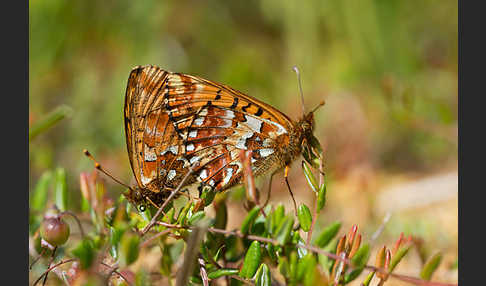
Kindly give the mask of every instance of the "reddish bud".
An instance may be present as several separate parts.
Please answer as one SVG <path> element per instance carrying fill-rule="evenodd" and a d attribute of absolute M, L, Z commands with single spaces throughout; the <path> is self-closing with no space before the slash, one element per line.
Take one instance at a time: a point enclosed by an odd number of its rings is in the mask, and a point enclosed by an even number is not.
<path fill-rule="evenodd" d="M 362 240 L 361 234 L 358 234 L 355 240 L 353 241 L 349 255 L 350 258 L 352 258 L 355 254 L 359 248 L 361 243 L 361 238 Z"/>
<path fill-rule="evenodd" d="M 393 249 L 392 253 L 395 254 L 401 245 L 404 239 L 404 237 L 403 232 L 402 232 L 397 240 Z"/>
<path fill-rule="evenodd" d="M 346 235 L 343 235 L 339 241 L 336 249 L 336 254 L 339 255 L 343 252 L 345 252 Z"/>

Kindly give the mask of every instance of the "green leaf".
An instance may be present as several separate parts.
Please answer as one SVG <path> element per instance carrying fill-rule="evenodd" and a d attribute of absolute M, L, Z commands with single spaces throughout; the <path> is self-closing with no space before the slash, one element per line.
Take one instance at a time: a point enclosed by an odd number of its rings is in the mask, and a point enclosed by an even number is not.
<path fill-rule="evenodd" d="M 354 266 L 359 267 L 364 266 L 368 260 L 370 252 L 370 247 L 368 243 L 364 243 L 364 244 L 360 246 L 360 247 L 352 258 L 351 260 L 354 265 Z"/>
<path fill-rule="evenodd" d="M 285 209 L 283 205 L 281 204 L 279 204 L 276 208 L 272 214 L 272 232 L 270 233 L 274 233 L 279 225 L 285 216 Z"/>
<path fill-rule="evenodd" d="M 289 265 L 289 277 L 290 281 L 295 283 L 296 281 L 298 269 L 298 256 L 296 251 L 292 251 L 290 254 Z"/>
<path fill-rule="evenodd" d="M 64 105 L 61 105 L 41 119 L 33 124 L 29 129 L 29 142 L 35 138 L 38 135 L 44 132 L 53 126 L 58 122 L 68 116 L 72 113 L 72 109 L 68 106 Z"/>
<path fill-rule="evenodd" d="M 341 224 L 340 222 L 334 222 L 323 230 L 316 239 L 315 244 L 319 247 L 324 247 L 335 237 L 338 232 L 340 228 Z"/>
<path fill-rule="evenodd" d="M 88 269 L 92 264 L 94 260 L 95 256 L 94 248 L 93 243 L 91 240 L 87 239 L 83 239 L 77 246 L 77 247 L 72 250 L 72 254 L 80 260 L 80 264 L 82 269 Z"/>
<path fill-rule="evenodd" d="M 327 185 L 325 181 L 324 182 L 320 187 L 318 192 L 317 203 L 317 211 L 320 212 L 323 208 L 325 206 L 326 200 L 326 195 L 327 189 L 326 185 Z"/>
<path fill-rule="evenodd" d="M 278 241 L 280 245 L 285 245 L 288 241 L 290 238 L 291 231 L 293 226 L 294 220 L 293 216 L 285 216 L 285 217 L 281 222 L 276 231 L 274 238 Z"/>
<path fill-rule="evenodd" d="M 89 202 L 86 198 L 82 196 L 81 199 L 81 211 L 84 212 L 89 212 L 89 210 L 91 207 Z"/>
<path fill-rule="evenodd" d="M 67 198 L 68 194 L 67 190 L 66 175 L 64 168 L 58 168 L 56 169 L 55 178 L 55 182 L 54 186 L 55 198 L 56 206 L 62 211 L 68 210 L 67 209 L 67 205 L 68 201 Z"/>
<path fill-rule="evenodd" d="M 265 263 L 262 263 L 258 269 L 255 279 L 255 285 L 258 286 L 270 286 L 271 284 L 271 277 L 269 269 Z"/>
<path fill-rule="evenodd" d="M 323 150 L 320 144 L 320 143 L 317 138 L 313 135 L 311 137 L 310 135 L 310 140 L 309 142 L 312 147 L 318 151 L 318 153 L 322 154 L 323 152 Z"/>
<path fill-rule="evenodd" d="M 214 199 L 216 192 L 214 188 L 212 188 L 205 186 L 202 191 L 201 194 L 200 199 L 204 199 L 204 206 L 209 206 L 207 205 L 211 204 Z"/>
<path fill-rule="evenodd" d="M 235 275 L 239 273 L 239 271 L 238 269 L 222 268 L 208 273 L 208 278 L 210 279 L 214 279 L 219 278 L 224 276 L 228 276 Z"/>
<path fill-rule="evenodd" d="M 202 241 L 200 247 L 200 253 L 202 257 L 205 261 L 210 261 L 210 256 L 208 246 L 207 248 L 208 241 Z"/>
<path fill-rule="evenodd" d="M 411 247 L 411 245 L 405 245 L 407 246 L 400 247 L 397 251 L 393 256 L 391 261 L 390 263 L 389 270 L 391 273 L 394 269 L 405 255 L 406 255 Z"/>
<path fill-rule="evenodd" d="M 278 260 L 278 256 L 276 252 L 276 247 L 272 244 L 267 242 L 266 247 L 268 255 L 273 262 L 277 262 Z"/>
<path fill-rule="evenodd" d="M 452 265 L 451 264 L 450 270 L 454 270 L 458 269 L 458 258 L 456 258 Z"/>
<path fill-rule="evenodd" d="M 187 217 L 187 215 L 192 205 L 192 203 L 187 203 L 181 210 L 179 213 L 177 220 L 177 223 L 181 225 L 184 225 Z"/>
<path fill-rule="evenodd" d="M 118 258 L 118 246 L 120 241 L 123 234 L 126 231 L 126 227 L 120 226 L 116 226 L 118 227 L 111 227 L 109 228 L 110 232 L 109 241 L 111 246 L 110 250 L 110 254 L 116 259 Z"/>
<path fill-rule="evenodd" d="M 225 248 L 225 245 L 221 245 L 218 249 L 216 253 L 213 258 L 214 261 L 218 261 L 220 259 L 223 252 L 222 250 Z"/>
<path fill-rule="evenodd" d="M 359 268 L 355 268 L 348 273 L 345 274 L 344 279 L 344 284 L 350 283 L 350 282 L 354 280 L 361 274 L 364 269 L 364 267 L 357 267 Z"/>
<path fill-rule="evenodd" d="M 318 254 L 318 259 L 319 263 L 324 271 L 325 274 L 329 276 L 330 274 L 331 268 L 333 264 L 334 260 L 325 255 L 321 254 Z M 338 243 L 337 239 L 333 239 L 327 246 L 322 249 L 325 251 L 331 253 L 335 253 L 336 248 Z"/>
<path fill-rule="evenodd" d="M 306 232 L 310 230 L 312 222 L 312 217 L 311 213 L 309 209 L 305 204 L 301 204 L 298 209 L 298 218 L 301 228 Z"/>
<path fill-rule="evenodd" d="M 244 234 L 248 233 L 249 230 L 251 226 L 256 219 L 260 211 L 260 207 L 256 206 L 252 208 L 243 221 L 241 226 L 240 231 Z"/>
<path fill-rule="evenodd" d="M 170 249 L 174 246 L 171 244 L 164 244 L 162 245 L 161 246 L 162 250 L 162 254 L 160 258 L 160 270 L 161 274 L 166 276 L 170 276 L 173 262 L 172 256 L 170 254 Z"/>
<path fill-rule="evenodd" d="M 119 249 L 120 256 L 120 260 L 121 264 L 125 267 L 131 264 L 136 261 L 139 255 L 139 248 L 140 240 L 139 236 L 131 234 L 125 234 L 121 239 Z"/>
<path fill-rule="evenodd" d="M 316 263 L 314 255 L 312 253 L 308 253 L 308 254 L 298 261 L 297 268 L 297 281 L 303 281 L 304 277 L 307 275 L 313 275 L 313 271 L 315 268 Z"/>
<path fill-rule="evenodd" d="M 278 259 L 278 269 L 281 274 L 287 279 L 291 278 L 290 277 L 290 268 L 289 263 L 287 257 L 283 256 L 279 256 Z"/>
<path fill-rule="evenodd" d="M 188 225 L 193 225 L 197 223 L 199 221 L 205 217 L 205 215 L 204 211 L 198 211 L 191 216 L 188 221 Z"/>
<path fill-rule="evenodd" d="M 45 171 L 41 176 L 38 181 L 33 192 L 31 200 L 31 209 L 35 211 L 42 211 L 45 209 L 47 202 L 48 191 L 49 183 L 51 182 L 52 176 L 52 172 L 50 171 Z"/>
<path fill-rule="evenodd" d="M 253 241 L 250 246 L 245 256 L 244 262 L 239 274 L 240 277 L 247 278 L 249 279 L 253 277 L 257 270 L 257 269 L 261 262 L 261 252 L 260 243 L 257 241 Z"/>
<path fill-rule="evenodd" d="M 442 259 L 442 254 L 440 253 L 436 253 L 429 258 L 425 264 L 420 274 L 420 277 L 425 280 L 429 281 L 431 278 L 433 274 L 438 267 Z"/>
<path fill-rule="evenodd" d="M 314 192 L 318 192 L 318 184 L 316 179 L 312 172 L 312 171 L 309 165 L 304 161 L 302 161 L 302 166 L 304 173 L 305 176 L 309 185 L 312 189 Z"/>
<path fill-rule="evenodd" d="M 146 270 L 142 267 L 136 272 L 135 277 L 135 285 L 138 286 L 149 286 L 151 285 L 150 281 L 150 277 Z"/>
<path fill-rule="evenodd" d="M 371 281 L 375 274 L 375 271 L 374 271 L 370 273 L 369 273 L 366 278 L 362 283 L 362 286 L 369 286 Z"/>
<path fill-rule="evenodd" d="M 215 205 L 216 214 L 215 217 L 215 222 L 214 227 L 220 229 L 226 229 L 228 213 L 227 211 L 227 207 L 225 202 L 222 202 Z"/>
<path fill-rule="evenodd" d="M 169 208 L 171 209 L 167 212 L 166 213 L 162 219 L 163 222 L 170 223 L 170 224 L 174 222 L 174 218 L 175 208 Z"/>
<path fill-rule="evenodd" d="M 355 279 L 361 274 L 364 269 L 364 267 L 369 258 L 370 252 L 370 247 L 368 243 L 364 243 L 356 252 L 352 258 L 351 260 L 353 264 L 356 268 L 355 268 L 350 272 L 345 274 L 344 279 L 345 283 L 349 283 Z"/>

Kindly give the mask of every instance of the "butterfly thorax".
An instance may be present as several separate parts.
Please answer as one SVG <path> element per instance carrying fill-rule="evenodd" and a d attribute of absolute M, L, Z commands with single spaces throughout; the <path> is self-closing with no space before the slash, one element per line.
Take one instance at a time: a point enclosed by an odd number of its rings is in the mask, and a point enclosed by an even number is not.
<path fill-rule="evenodd" d="M 294 139 L 292 143 L 297 145 L 298 151 L 297 155 L 302 152 L 302 148 L 307 147 L 303 145 L 308 145 L 310 141 L 310 138 L 314 136 L 313 134 L 314 124 L 314 117 L 312 111 L 296 122 L 295 126 L 294 135 L 290 137 Z M 294 158 L 295 159 L 296 155 Z"/>

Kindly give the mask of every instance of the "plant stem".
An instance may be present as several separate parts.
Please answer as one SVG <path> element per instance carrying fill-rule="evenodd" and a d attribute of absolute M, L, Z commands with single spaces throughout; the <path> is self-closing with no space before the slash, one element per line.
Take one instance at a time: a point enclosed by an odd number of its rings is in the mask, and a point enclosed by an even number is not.
<path fill-rule="evenodd" d="M 76 260 L 78 259 L 67 259 L 69 260 L 62 261 L 50 267 L 40 276 L 39 277 L 32 285 L 33 286 L 34 286 L 45 276 L 52 270 L 57 267 L 63 264 L 71 262 Z"/>
<path fill-rule="evenodd" d="M 427 281 L 417 278 L 405 275 L 398 274 L 394 273 L 389 273 L 386 269 L 368 265 L 362 267 L 366 268 L 365 269 L 388 275 L 402 281 L 410 283 L 421 286 L 458 286 L 458 284 L 451 283 L 433 282 Z M 210 232 L 236 236 L 249 239 L 267 243 L 271 243 L 275 245 L 279 245 L 279 243 L 276 239 L 262 237 L 253 235 L 246 235 L 238 231 L 232 231 L 220 229 L 212 228 L 206 229 Z M 295 247 L 303 248 L 316 253 L 324 255 L 332 259 L 341 261 L 352 269 L 356 268 L 355 267 L 350 259 L 341 257 L 337 255 L 323 250 L 318 247 L 310 245 L 297 243 Z M 197 229 L 194 227 L 186 227 L 178 225 L 169 224 L 164 222 L 155 222 L 157 224 L 165 226 L 169 228 L 184 229 Z"/>
<path fill-rule="evenodd" d="M 186 174 L 175 190 L 173 191 L 158 210 L 150 222 L 142 231 L 141 235 L 144 235 L 155 223 L 158 217 L 163 211 L 163 210 L 166 206 L 171 200 L 180 190 L 184 185 L 187 180 L 192 173 L 195 167 L 196 167 L 200 164 L 197 161 L 195 164 L 191 166 Z"/>

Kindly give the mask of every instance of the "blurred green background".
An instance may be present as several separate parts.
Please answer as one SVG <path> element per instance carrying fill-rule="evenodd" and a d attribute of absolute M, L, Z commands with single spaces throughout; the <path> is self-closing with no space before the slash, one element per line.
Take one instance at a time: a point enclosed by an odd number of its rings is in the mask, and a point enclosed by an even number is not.
<path fill-rule="evenodd" d="M 450 172 L 457 174 L 457 150 L 458 20 L 457 1 L 382 0 L 290 1 L 265 0 L 261 1 L 101 1 L 29 0 L 29 17 L 29 121 L 32 126 L 61 104 L 72 108 L 70 116 L 30 141 L 30 181 L 32 186 L 44 170 L 61 166 L 67 169 L 69 187 L 73 197 L 79 197 L 79 172 L 92 170 L 93 165 L 81 152 L 87 147 L 105 167 L 121 180 L 133 182 L 126 149 L 122 115 L 127 77 L 133 66 L 153 64 L 168 70 L 196 75 L 228 85 L 271 104 L 296 120 L 301 114 L 301 106 L 296 76 L 291 66 L 298 66 L 301 72 L 306 107 L 308 111 L 325 98 L 326 104 L 317 114 L 315 132 L 326 150 L 326 172 L 330 180 L 329 217 L 335 217 L 350 223 L 360 220 L 370 235 L 381 221 L 383 214 L 375 212 L 380 192 L 390 184 L 416 181 L 428 176 Z M 439 238 L 441 248 L 457 253 L 457 199 L 441 200 L 439 194 L 434 207 L 445 207 L 444 213 L 450 216 L 443 219 L 450 226 L 443 226 L 433 219 L 441 214 L 437 212 L 428 217 L 414 217 L 408 222 L 405 214 L 391 221 L 390 234 L 395 237 L 401 231 L 419 232 L 432 242 Z M 283 183 L 273 183 L 277 191 L 273 201 L 289 201 Z M 301 170 L 296 162 L 291 174 L 291 181 L 296 188 L 303 182 Z M 311 192 L 304 190 L 300 192 L 301 200 L 311 200 Z M 446 233 L 437 238 L 436 228 Z M 432 207 L 425 205 L 422 209 L 429 212 Z M 122 187 L 111 185 L 117 192 Z"/>

